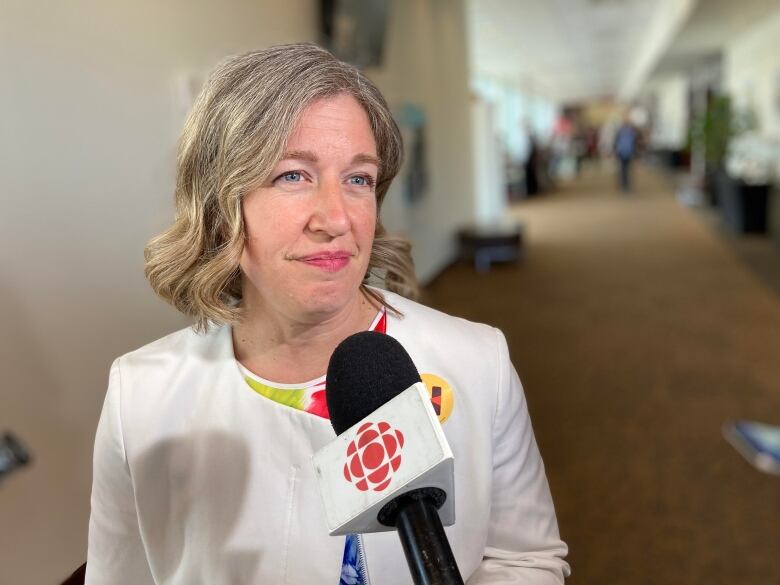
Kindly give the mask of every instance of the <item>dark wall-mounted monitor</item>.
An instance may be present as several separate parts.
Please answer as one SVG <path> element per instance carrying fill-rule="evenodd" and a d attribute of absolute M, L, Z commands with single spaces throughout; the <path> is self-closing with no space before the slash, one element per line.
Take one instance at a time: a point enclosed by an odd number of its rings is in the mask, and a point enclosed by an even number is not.
<path fill-rule="evenodd" d="M 339 58 L 362 68 L 382 65 L 386 32 L 387 18 L 389 0 L 320 0 L 322 44 Z"/>

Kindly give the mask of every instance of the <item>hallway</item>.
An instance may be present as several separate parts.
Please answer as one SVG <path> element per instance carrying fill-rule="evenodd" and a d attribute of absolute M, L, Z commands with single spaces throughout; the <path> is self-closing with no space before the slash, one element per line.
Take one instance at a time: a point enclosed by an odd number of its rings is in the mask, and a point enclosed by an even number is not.
<path fill-rule="evenodd" d="M 749 270 L 703 214 L 679 206 L 666 180 L 647 169 L 639 169 L 638 190 L 625 198 L 614 190 L 613 177 L 594 171 L 555 194 L 523 202 L 512 210 L 525 226 L 525 259 L 517 266 L 496 266 L 487 274 L 476 277 L 470 265 L 458 264 L 448 269 L 428 288 L 424 301 L 447 312 L 499 326 L 507 335 L 514 362 L 523 381 L 556 506 L 562 536 L 569 545 L 574 584 L 747 584 L 780 582 L 777 548 L 780 537 L 780 479 L 753 470 L 721 436 L 721 426 L 727 419 L 742 418 L 780 424 L 780 296 Z"/>

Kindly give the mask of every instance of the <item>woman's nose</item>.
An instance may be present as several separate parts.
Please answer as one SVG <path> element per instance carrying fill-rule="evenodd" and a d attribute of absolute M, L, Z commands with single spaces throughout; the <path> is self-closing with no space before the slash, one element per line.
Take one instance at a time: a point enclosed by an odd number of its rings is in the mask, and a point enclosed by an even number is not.
<path fill-rule="evenodd" d="M 349 218 L 342 186 L 339 181 L 324 181 L 316 188 L 314 206 L 309 224 L 310 229 L 314 232 L 323 232 L 333 237 L 346 233 L 349 228 Z"/>

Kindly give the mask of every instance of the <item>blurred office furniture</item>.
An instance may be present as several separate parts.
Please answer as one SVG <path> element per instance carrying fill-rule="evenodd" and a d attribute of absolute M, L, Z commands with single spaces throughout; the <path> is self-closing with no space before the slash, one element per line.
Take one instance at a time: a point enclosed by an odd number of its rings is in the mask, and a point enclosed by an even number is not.
<path fill-rule="evenodd" d="M 29 453 L 18 439 L 11 432 L 6 432 L 0 438 L 0 482 L 7 476 L 14 471 L 29 464 L 31 459 Z"/>
<path fill-rule="evenodd" d="M 768 219 L 769 200 L 772 188 L 771 184 L 749 184 L 741 180 L 732 178 L 725 170 L 720 169 L 715 176 L 715 181 L 718 203 L 721 210 L 723 222 L 732 232 L 740 234 L 749 233 L 767 233 Z"/>
<path fill-rule="evenodd" d="M 718 170 L 716 177 L 719 201 L 725 224 L 735 233 L 765 233 L 770 230 L 768 218 L 773 187 L 780 183 L 780 140 L 755 132 L 747 132 L 732 138 L 722 166 Z"/>
<path fill-rule="evenodd" d="M 462 228 L 458 234 L 462 259 L 473 262 L 477 272 L 482 273 L 489 271 L 491 264 L 498 262 L 515 262 L 520 258 L 523 245 L 522 226 L 514 222 L 503 221 L 490 224 L 477 224 Z"/>

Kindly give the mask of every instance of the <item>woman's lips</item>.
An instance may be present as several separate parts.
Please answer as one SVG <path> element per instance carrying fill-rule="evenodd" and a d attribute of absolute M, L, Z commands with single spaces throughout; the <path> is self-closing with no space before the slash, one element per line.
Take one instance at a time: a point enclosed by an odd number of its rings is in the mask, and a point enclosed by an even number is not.
<path fill-rule="evenodd" d="M 343 253 L 321 254 L 311 255 L 299 258 L 298 260 L 310 266 L 329 272 L 336 272 L 346 267 L 350 260 L 351 254 L 345 252 Z"/>

